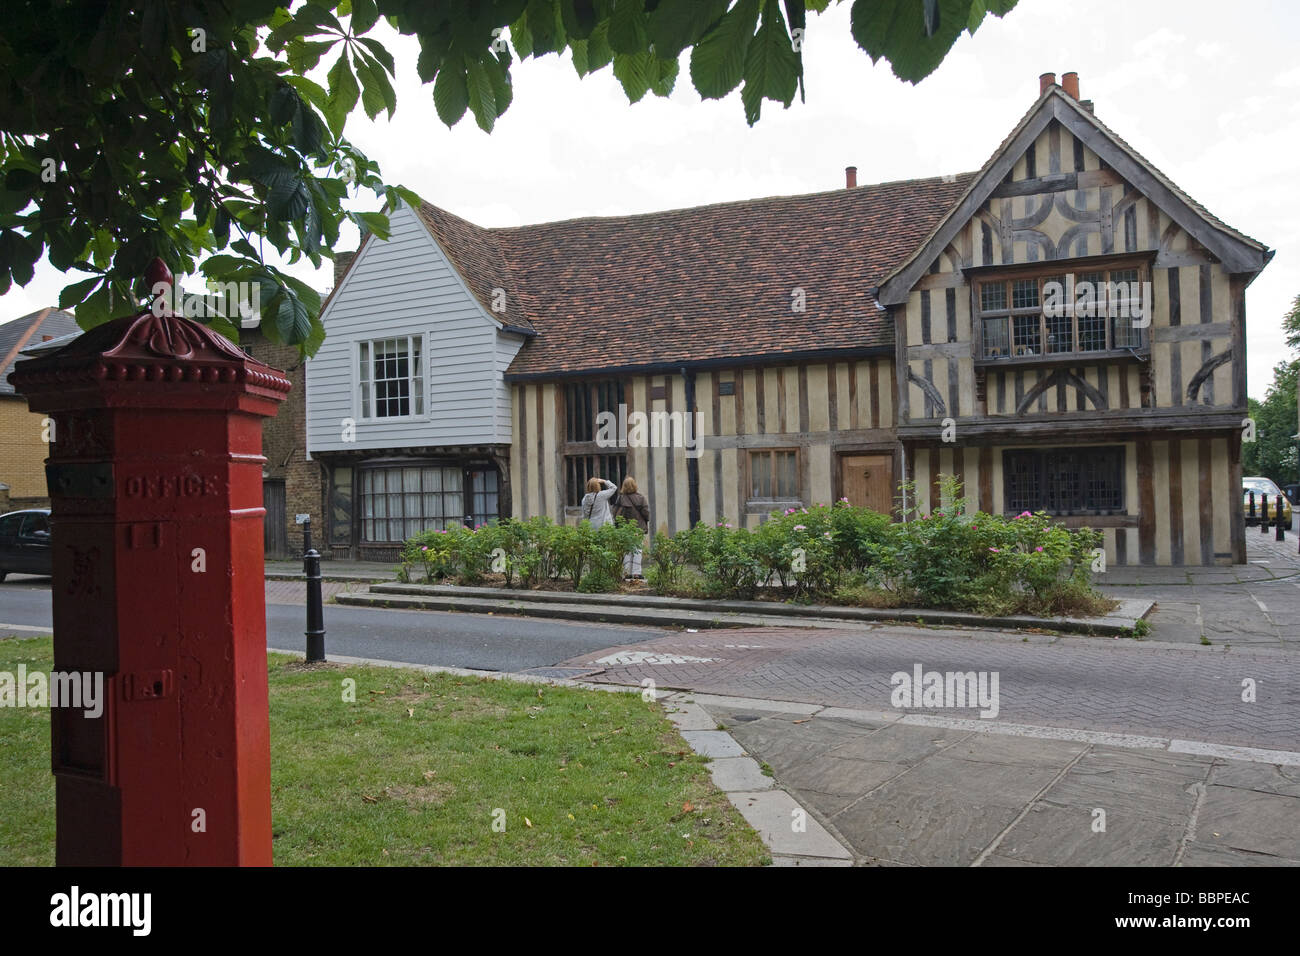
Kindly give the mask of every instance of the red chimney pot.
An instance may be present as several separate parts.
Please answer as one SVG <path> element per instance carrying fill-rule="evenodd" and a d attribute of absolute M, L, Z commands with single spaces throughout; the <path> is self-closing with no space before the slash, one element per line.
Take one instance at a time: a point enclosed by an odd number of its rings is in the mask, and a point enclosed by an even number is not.
<path fill-rule="evenodd" d="M 1049 87 L 1055 84 L 1056 80 L 1056 74 L 1048 72 L 1040 75 L 1040 95 L 1046 92 Z"/>
<path fill-rule="evenodd" d="M 857 185 L 857 166 L 848 166 L 845 168 L 846 182 L 846 188 L 855 188 Z"/>
<path fill-rule="evenodd" d="M 1079 98 L 1079 77 L 1077 72 L 1067 72 L 1062 75 L 1062 86 L 1064 90 L 1069 96 L 1077 101 Z"/>

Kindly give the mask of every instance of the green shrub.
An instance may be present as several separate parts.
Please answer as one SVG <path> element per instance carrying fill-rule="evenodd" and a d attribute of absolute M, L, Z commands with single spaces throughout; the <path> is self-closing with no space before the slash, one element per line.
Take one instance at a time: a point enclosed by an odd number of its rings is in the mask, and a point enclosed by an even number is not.
<path fill-rule="evenodd" d="M 645 574 L 647 582 L 654 591 L 661 594 L 675 594 L 682 582 L 686 568 L 687 556 L 681 535 L 669 536 L 662 532 L 657 532 L 654 536 L 646 556 L 648 565 Z"/>
<path fill-rule="evenodd" d="M 913 606 L 990 614 L 1083 615 L 1100 613 L 1114 604 L 1091 588 L 1091 562 L 1103 536 L 1093 529 L 1066 530 L 1046 514 L 994 515 L 968 512 L 959 480 L 940 476 L 940 507 L 927 515 L 909 508 L 902 521 L 841 502 L 774 513 L 751 531 L 723 519 L 711 525 L 703 522 L 670 536 L 656 532 L 647 551 L 647 581 L 656 594 L 749 600 L 761 592 L 796 601 L 841 603 L 879 607 Z M 406 581 L 419 570 L 427 582 L 451 578 L 474 584 L 490 573 L 503 573 L 507 586 L 531 587 L 564 580 L 576 591 L 616 591 L 622 578 L 624 554 L 644 544 L 644 535 L 635 523 L 621 521 L 594 530 L 586 520 L 571 526 L 538 517 L 522 521 L 497 521 L 473 530 L 460 527 L 424 532 L 406 542 L 398 577 Z M 903 485 L 903 498 L 915 501 L 910 484 Z"/>

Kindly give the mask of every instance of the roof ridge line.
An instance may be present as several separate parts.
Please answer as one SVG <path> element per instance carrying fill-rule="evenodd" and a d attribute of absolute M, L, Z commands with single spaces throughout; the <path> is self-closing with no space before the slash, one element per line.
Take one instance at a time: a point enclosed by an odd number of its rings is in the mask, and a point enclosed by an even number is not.
<path fill-rule="evenodd" d="M 907 186 L 934 183 L 950 184 L 964 177 L 974 177 L 980 174 L 978 170 L 909 179 L 888 180 L 883 182 L 863 184 L 850 188 L 841 187 L 813 192 L 782 195 L 773 195 L 743 199 L 725 200 L 689 206 L 681 206 L 645 212 L 610 215 L 577 216 L 556 220 L 548 220 L 508 226 L 483 226 L 445 208 L 425 200 L 424 203 L 441 212 L 455 217 L 477 229 L 493 235 L 519 230 L 586 222 L 610 222 L 620 220 L 633 220 L 676 213 L 680 213 L 757 203 L 790 201 L 842 194 L 849 192 L 897 186 Z"/>

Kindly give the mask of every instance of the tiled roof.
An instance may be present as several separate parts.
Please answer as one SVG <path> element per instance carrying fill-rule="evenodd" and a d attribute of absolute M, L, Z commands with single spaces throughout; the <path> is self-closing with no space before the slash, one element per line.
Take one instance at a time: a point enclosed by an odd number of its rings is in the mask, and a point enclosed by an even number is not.
<path fill-rule="evenodd" d="M 494 287 L 507 290 L 507 312 L 498 319 L 535 330 L 510 367 L 511 376 L 544 376 L 744 358 L 778 360 L 782 355 L 893 348 L 894 330 L 872 296 L 872 289 L 933 227 L 970 184 L 973 174 L 889 183 L 804 195 L 743 201 L 624 217 L 592 218 L 510 228 L 484 229 L 425 203 L 422 217 L 486 309 Z M 796 288 L 804 290 L 806 311 L 792 311 Z"/>
<path fill-rule="evenodd" d="M 75 318 L 70 313 L 51 308 L 46 308 L 0 325 L 0 395 L 14 395 L 15 391 L 6 379 L 15 361 L 22 361 L 19 354 L 22 350 L 39 344 L 47 338 L 55 338 L 79 331 Z"/>
<path fill-rule="evenodd" d="M 516 290 L 509 280 L 507 267 L 503 258 L 499 233 L 509 231 L 486 229 L 425 202 L 420 211 L 422 218 L 433 233 L 439 244 L 451 258 L 472 292 L 485 309 L 491 310 L 494 288 L 507 289 L 507 308 L 505 313 L 492 313 L 506 324 L 530 328 L 528 317 L 515 308 L 510 308 L 510 300 Z"/>

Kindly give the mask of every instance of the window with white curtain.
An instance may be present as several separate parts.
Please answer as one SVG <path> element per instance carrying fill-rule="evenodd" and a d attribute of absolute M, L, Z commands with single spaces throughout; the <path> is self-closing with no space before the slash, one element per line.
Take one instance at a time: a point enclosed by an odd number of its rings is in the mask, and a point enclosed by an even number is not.
<path fill-rule="evenodd" d="M 424 530 L 448 528 L 464 522 L 463 469 L 459 466 L 412 465 L 395 467 L 367 468 L 360 472 L 361 538 L 363 542 L 402 542 Z"/>
<path fill-rule="evenodd" d="M 495 468 L 490 467 L 469 470 L 472 514 L 474 526 L 485 524 L 499 517 L 499 501 L 498 474 Z"/>

